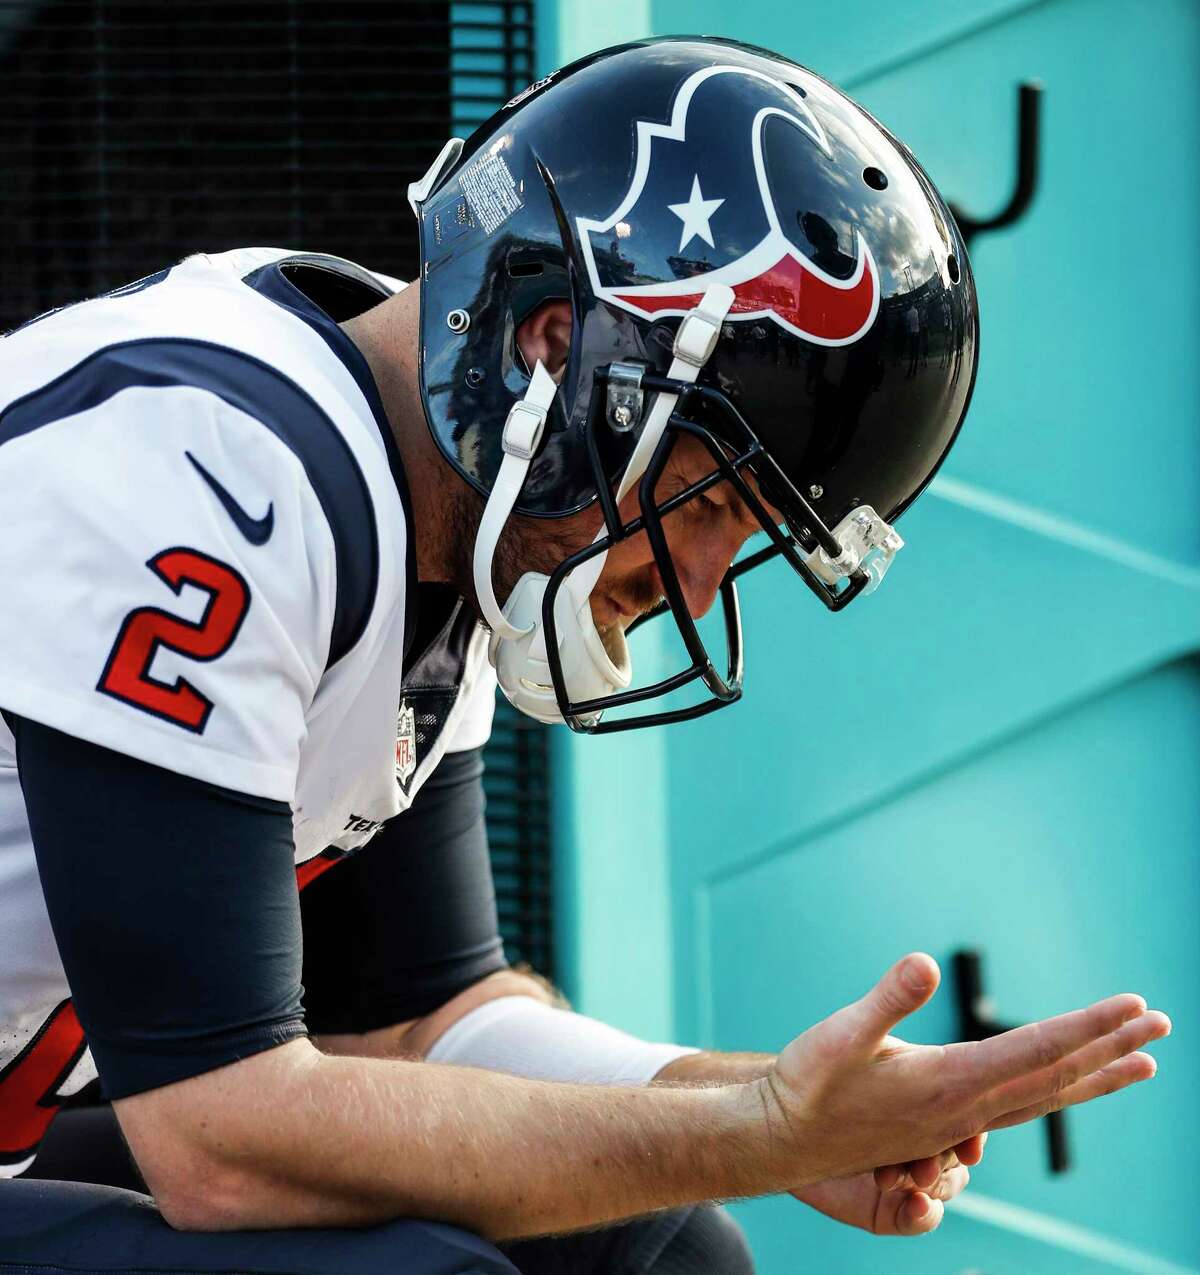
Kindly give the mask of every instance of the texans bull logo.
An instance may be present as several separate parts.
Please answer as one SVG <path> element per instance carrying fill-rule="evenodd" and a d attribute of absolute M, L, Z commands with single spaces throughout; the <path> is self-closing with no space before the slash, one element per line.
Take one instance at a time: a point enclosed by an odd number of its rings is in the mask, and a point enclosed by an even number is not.
<path fill-rule="evenodd" d="M 764 156 L 764 127 L 776 116 L 802 132 L 830 160 L 833 154 L 826 133 L 803 97 L 783 82 L 749 68 L 717 65 L 692 74 L 675 97 L 669 124 L 638 121 L 635 168 L 630 188 L 618 207 L 604 220 L 576 219 L 584 257 L 596 296 L 641 317 L 681 316 L 698 305 L 708 287 L 720 283 L 733 288 L 734 300 L 727 322 L 768 318 L 792 334 L 819 345 L 838 346 L 855 342 L 871 327 L 880 305 L 877 267 L 865 239 L 858 233 L 854 268 L 845 279 L 828 274 L 798 249 L 783 231 L 770 190 Z M 744 95 L 705 92 L 715 76 L 738 75 L 762 83 Z M 736 171 L 748 155 L 754 171 Z M 743 103 L 742 119 L 730 101 Z"/>

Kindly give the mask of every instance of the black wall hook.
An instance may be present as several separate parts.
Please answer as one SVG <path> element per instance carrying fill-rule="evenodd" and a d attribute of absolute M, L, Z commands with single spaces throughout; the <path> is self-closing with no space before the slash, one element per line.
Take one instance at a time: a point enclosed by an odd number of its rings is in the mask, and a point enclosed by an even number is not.
<path fill-rule="evenodd" d="M 1017 172 L 1016 186 L 1007 206 L 997 215 L 984 219 L 974 218 L 954 202 L 950 207 L 962 235 L 968 246 L 977 234 L 993 231 L 1014 223 L 1026 212 L 1035 194 L 1039 172 L 1042 87 L 1038 82 L 1023 82 L 1018 89 Z"/>
<path fill-rule="evenodd" d="M 959 1031 L 961 1040 L 983 1040 L 1007 1031 L 1011 1027 L 996 1021 L 984 986 L 982 953 L 961 949 L 953 954 L 956 998 L 959 1012 Z M 1060 1110 L 1045 1117 L 1049 1171 L 1059 1175 L 1071 1167 L 1065 1113 Z"/>

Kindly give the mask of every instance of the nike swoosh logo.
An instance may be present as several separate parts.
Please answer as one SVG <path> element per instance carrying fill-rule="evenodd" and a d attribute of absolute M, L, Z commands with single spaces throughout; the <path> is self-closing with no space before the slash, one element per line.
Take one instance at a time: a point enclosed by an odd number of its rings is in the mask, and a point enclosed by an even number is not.
<path fill-rule="evenodd" d="M 274 526 L 273 501 L 269 504 L 265 515 L 258 519 L 252 518 L 220 482 L 190 452 L 184 451 L 187 458 L 216 496 L 241 533 L 252 545 L 261 546 L 270 539 Z"/>

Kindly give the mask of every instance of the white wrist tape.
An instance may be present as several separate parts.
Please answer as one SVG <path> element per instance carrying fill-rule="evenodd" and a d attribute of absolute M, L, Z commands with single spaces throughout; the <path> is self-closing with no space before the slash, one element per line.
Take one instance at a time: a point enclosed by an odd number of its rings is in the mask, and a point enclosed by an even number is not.
<path fill-rule="evenodd" d="M 591 1018 L 551 1006 L 527 996 L 515 995 L 492 1000 L 467 1013 L 441 1036 L 427 1055 L 429 1061 L 472 1066 L 537 1079 L 588 1084 L 640 1086 L 649 1083 L 668 1062 L 700 1051 L 680 1045 L 647 1042 Z"/>

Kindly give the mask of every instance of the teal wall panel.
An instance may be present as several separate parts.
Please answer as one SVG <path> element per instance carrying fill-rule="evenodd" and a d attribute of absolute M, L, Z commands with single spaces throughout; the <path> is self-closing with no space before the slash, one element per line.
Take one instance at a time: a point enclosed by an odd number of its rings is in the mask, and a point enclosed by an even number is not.
<path fill-rule="evenodd" d="M 1135 22 L 1131 6 L 1110 0 L 1047 4 L 859 88 L 868 105 L 913 146 L 949 194 L 981 213 L 1002 204 L 1012 169 L 1013 85 L 1022 78 L 1039 78 L 1046 86 L 1041 189 L 1029 217 L 1009 232 L 981 239 L 972 257 L 982 283 L 983 355 L 972 421 L 953 457 L 949 472 L 1183 560 L 1196 561 L 1200 535 L 1192 513 L 1200 479 L 1194 420 L 1200 397 L 1200 311 L 1181 294 L 1181 281 L 1200 277 L 1200 166 L 1181 157 L 1200 155 L 1200 110 L 1195 107 L 1200 41 L 1200 8 L 1188 0 L 1138 10 L 1154 19 Z M 954 106 L 953 118 L 930 108 L 933 93 Z M 915 85 L 927 75 L 936 75 L 936 89 Z"/>
<path fill-rule="evenodd" d="M 744 582 L 748 690 L 741 706 L 685 726 L 600 741 L 561 736 L 560 835 L 567 839 L 568 982 L 582 1005 L 628 1027 L 727 1048 L 770 1047 L 863 990 L 895 956 L 919 946 L 945 960 L 959 945 L 982 946 L 1001 1015 L 1030 1019 L 1130 986 L 1157 999 L 1177 1020 L 1154 1083 L 1071 1117 L 1078 1166 L 1058 1178 L 1047 1175 L 1039 1128 L 995 1137 L 965 1201 L 934 1240 L 881 1245 L 784 1200 L 740 1206 L 765 1275 L 814 1270 L 967 1272 L 1200 1271 L 1197 1171 L 1162 1150 L 1200 1132 L 1197 1102 L 1200 866 L 1200 556 L 1194 508 L 1200 485 L 1200 311 L 1192 301 L 1200 248 L 1200 6 L 1189 0 L 1134 7 L 1115 0 L 932 0 L 902 5 L 866 0 L 816 7 L 771 0 L 640 0 L 607 11 L 604 40 L 699 29 L 777 48 L 844 85 L 912 146 L 945 194 L 981 216 L 1005 203 L 1014 175 L 1015 85 L 1030 77 L 1045 84 L 1041 187 L 1029 216 L 1014 228 L 979 239 L 972 252 L 983 309 L 980 384 L 963 436 L 939 479 L 899 526 L 908 541 L 883 590 L 839 616 L 826 615 L 782 569 L 765 568 Z M 564 5 L 538 56 L 543 70 L 586 51 Z M 920 1040 L 955 1035 L 947 991 L 912 1026 Z M 661 666 L 672 643 L 647 633 L 637 658 Z"/>
<path fill-rule="evenodd" d="M 725 0 L 653 0 L 652 30 L 653 34 L 694 33 L 729 36 L 781 52 L 845 86 L 890 66 L 905 64 L 949 44 L 977 34 L 1047 0 L 912 0 L 905 4 L 890 4 L 875 0 L 841 0 L 840 4 L 799 6 L 787 0 L 748 0 L 734 8 Z"/>
<path fill-rule="evenodd" d="M 556 931 L 560 935 L 558 964 L 562 982 L 577 1008 L 649 1039 L 671 1039 L 675 1028 L 673 951 L 668 919 L 671 913 L 669 812 L 666 776 L 667 738 L 661 733 L 643 738 L 635 750 L 616 736 L 590 740 L 591 748 L 558 748 L 554 773 L 556 800 Z"/>

